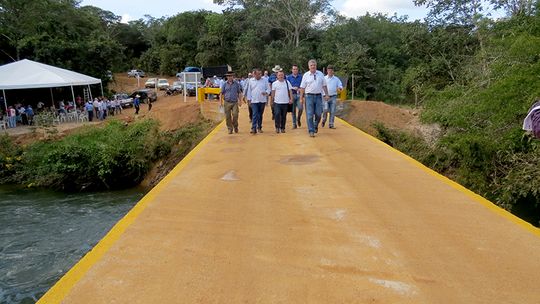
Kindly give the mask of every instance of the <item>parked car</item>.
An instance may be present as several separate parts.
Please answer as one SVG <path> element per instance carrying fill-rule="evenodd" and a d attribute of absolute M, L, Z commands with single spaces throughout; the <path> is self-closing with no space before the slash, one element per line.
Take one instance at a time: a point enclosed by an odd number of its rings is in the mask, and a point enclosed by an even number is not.
<path fill-rule="evenodd" d="M 124 93 L 121 93 L 113 95 L 113 99 L 116 100 L 120 101 L 120 105 L 123 107 L 129 107 L 133 105 L 133 98 L 128 95 L 129 94 Z"/>
<path fill-rule="evenodd" d="M 187 83 L 186 86 L 186 94 L 189 96 L 196 96 L 196 87 L 195 85 L 191 83 Z"/>
<path fill-rule="evenodd" d="M 154 88 L 156 87 L 157 79 L 158 78 L 149 78 L 145 83 L 145 88 Z"/>
<path fill-rule="evenodd" d="M 160 90 L 164 90 L 168 89 L 170 85 L 167 79 L 159 79 L 157 83 L 157 88 Z"/>
<path fill-rule="evenodd" d="M 135 69 L 132 70 L 128 72 L 128 77 L 136 77 L 138 76 L 142 78 L 145 77 L 145 72 L 141 70 Z"/>
<path fill-rule="evenodd" d="M 174 91 L 182 92 L 183 85 L 182 82 L 178 81 L 174 81 L 171 87 L 169 88 Z"/>
<path fill-rule="evenodd" d="M 177 95 L 182 93 L 182 83 L 178 81 L 174 81 L 172 86 L 169 86 L 166 91 L 166 95 Z"/>
<path fill-rule="evenodd" d="M 146 103 L 148 99 L 153 102 L 157 100 L 157 94 L 154 90 L 150 89 L 141 89 L 133 92 L 129 97 L 134 98 L 138 95 L 140 96 L 140 100 L 142 103 Z"/>

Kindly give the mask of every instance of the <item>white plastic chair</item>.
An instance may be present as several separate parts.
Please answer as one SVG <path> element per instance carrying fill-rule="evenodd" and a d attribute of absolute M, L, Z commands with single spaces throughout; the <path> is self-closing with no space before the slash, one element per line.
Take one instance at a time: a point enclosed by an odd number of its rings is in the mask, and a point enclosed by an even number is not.
<path fill-rule="evenodd" d="M 78 122 L 81 122 L 88 121 L 88 115 L 84 113 L 82 113 L 78 115 Z"/>

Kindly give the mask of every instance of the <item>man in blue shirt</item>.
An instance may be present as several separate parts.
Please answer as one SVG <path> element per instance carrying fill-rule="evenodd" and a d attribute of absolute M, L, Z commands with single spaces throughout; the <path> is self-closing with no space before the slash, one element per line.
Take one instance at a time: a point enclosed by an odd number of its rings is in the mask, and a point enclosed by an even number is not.
<path fill-rule="evenodd" d="M 91 101 L 87 101 L 85 105 L 85 110 L 86 110 L 88 114 L 88 119 L 90 123 L 93 119 L 94 113 L 94 107 L 92 102 Z"/>
<path fill-rule="evenodd" d="M 292 65 L 292 74 L 288 75 L 287 79 L 292 86 L 293 101 L 292 106 L 292 114 L 293 130 L 302 125 L 301 124 L 301 118 L 303 111 L 303 107 L 300 98 L 299 90 L 303 75 L 299 74 L 299 69 L 297 65 Z M 298 110 L 298 115 L 296 111 L 296 110 Z"/>
<path fill-rule="evenodd" d="M 133 104 L 135 108 L 135 115 L 138 115 L 140 107 L 140 95 L 136 95 L 134 101 L 133 99 Z"/>

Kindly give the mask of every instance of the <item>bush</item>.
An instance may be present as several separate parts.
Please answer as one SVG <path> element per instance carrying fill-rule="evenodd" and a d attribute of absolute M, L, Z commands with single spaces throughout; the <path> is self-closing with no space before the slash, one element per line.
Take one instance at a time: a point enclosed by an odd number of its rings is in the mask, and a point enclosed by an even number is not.
<path fill-rule="evenodd" d="M 119 121 L 112 121 L 102 128 L 89 127 L 80 133 L 70 135 L 59 141 L 38 142 L 29 146 L 17 156 L 20 161 L 13 165 L 12 175 L 2 174 L 3 181 L 50 188 L 68 191 L 91 190 L 129 187 L 139 184 L 148 171 L 152 162 L 168 154 L 172 146 L 170 139 L 160 132 L 158 122 L 153 120 L 144 120 L 127 125 Z"/>

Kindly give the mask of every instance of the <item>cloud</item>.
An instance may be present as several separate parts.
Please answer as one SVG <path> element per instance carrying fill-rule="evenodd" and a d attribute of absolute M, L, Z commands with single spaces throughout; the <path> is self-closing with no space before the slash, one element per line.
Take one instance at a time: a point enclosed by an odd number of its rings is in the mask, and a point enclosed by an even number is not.
<path fill-rule="evenodd" d="M 348 17 L 356 17 L 365 15 L 367 13 L 381 13 L 390 15 L 394 15 L 396 13 L 399 15 L 410 15 L 414 17 L 421 16 L 426 11 L 421 8 L 415 7 L 414 3 L 410 0 L 389 0 L 367 1 L 345 0 L 341 6 L 340 13 Z"/>
<path fill-rule="evenodd" d="M 126 23 L 126 24 L 131 21 L 135 20 L 137 18 L 135 18 L 130 15 L 126 13 L 123 13 L 121 19 L 121 23 Z"/>

